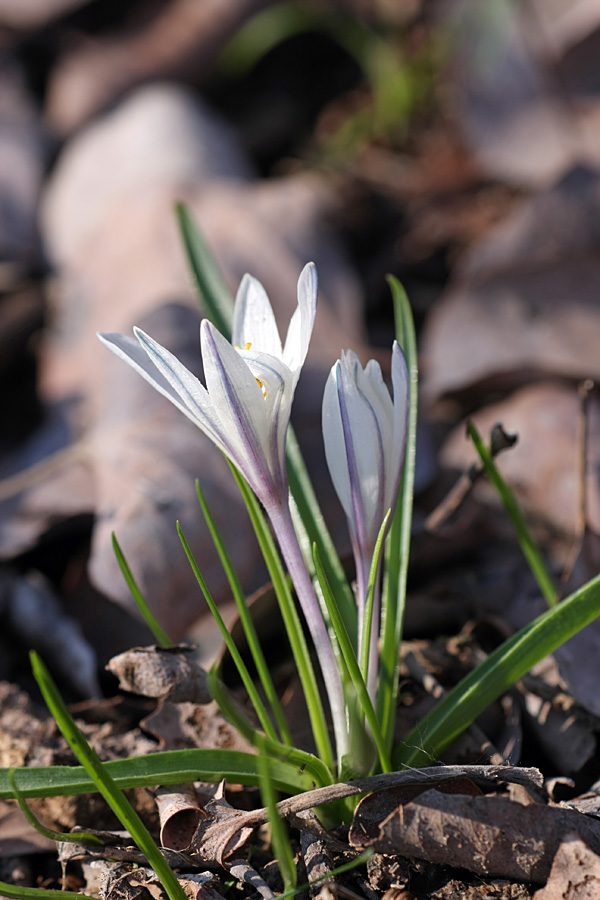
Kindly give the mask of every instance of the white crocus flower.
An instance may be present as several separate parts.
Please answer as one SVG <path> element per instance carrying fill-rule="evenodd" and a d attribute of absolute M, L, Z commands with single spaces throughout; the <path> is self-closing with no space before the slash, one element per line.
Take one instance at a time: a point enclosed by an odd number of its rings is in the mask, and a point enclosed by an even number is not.
<path fill-rule="evenodd" d="M 348 520 L 356 567 L 360 637 L 367 590 L 368 576 L 376 540 L 386 514 L 396 501 L 404 458 L 409 394 L 408 374 L 404 356 L 398 343 L 394 342 L 392 353 L 392 369 L 393 401 L 383 380 L 379 364 L 371 359 L 364 369 L 354 351 L 344 352 L 332 369 L 325 388 L 323 403 L 323 431 L 327 462 L 333 483 Z M 369 668 L 371 688 L 375 674 L 377 627 L 372 627 L 371 633 L 373 646 Z M 379 595 L 377 590 L 373 612 L 375 624 L 379 615 Z"/>
<path fill-rule="evenodd" d="M 232 343 L 228 342 L 207 319 L 201 322 L 200 339 L 206 387 L 173 355 L 139 328 L 134 328 L 135 338 L 118 334 L 99 334 L 100 341 L 130 365 L 199 427 L 222 451 L 241 472 L 266 508 L 289 502 L 285 459 L 285 444 L 294 392 L 306 356 L 314 322 L 317 294 L 316 267 L 311 263 L 304 268 L 298 282 L 298 305 L 291 320 L 283 348 L 271 305 L 263 286 L 249 275 L 244 276 L 235 300 Z"/>
<path fill-rule="evenodd" d="M 300 549 L 291 518 L 285 456 L 286 439 L 294 393 L 307 352 L 313 328 L 317 296 L 317 278 L 315 265 L 310 263 L 303 269 L 298 282 L 298 305 L 292 316 L 284 346 L 281 341 L 271 305 L 262 285 L 249 275 L 243 277 L 235 302 L 231 344 L 206 318 L 200 325 L 200 339 L 206 387 L 171 353 L 138 328 L 134 329 L 135 337 L 113 334 L 99 334 L 100 341 L 131 366 L 200 428 L 230 460 L 243 475 L 266 510 L 278 540 L 316 649 L 329 698 L 340 757 L 348 752 L 348 738 L 342 685 L 325 624 Z"/>

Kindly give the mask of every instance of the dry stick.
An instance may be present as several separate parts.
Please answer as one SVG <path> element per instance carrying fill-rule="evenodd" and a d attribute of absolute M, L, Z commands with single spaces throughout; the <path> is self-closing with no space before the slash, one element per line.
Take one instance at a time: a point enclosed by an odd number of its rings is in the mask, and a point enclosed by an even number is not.
<path fill-rule="evenodd" d="M 587 479 L 588 466 L 587 462 L 589 438 L 589 407 L 592 393 L 595 389 L 595 383 L 589 378 L 579 383 L 578 387 L 579 407 L 577 444 L 578 456 L 578 486 L 579 490 L 575 540 L 564 569 L 561 580 L 565 583 L 570 578 L 574 567 L 582 551 L 584 539 L 588 526 Z"/>
<path fill-rule="evenodd" d="M 271 889 L 255 869 L 246 861 L 242 859 L 236 859 L 230 864 L 229 871 L 238 881 L 251 887 L 265 900 L 275 900 L 275 895 Z"/>
<path fill-rule="evenodd" d="M 465 501 L 477 480 L 484 474 L 484 466 L 480 463 L 474 463 L 467 472 L 463 474 L 439 505 L 430 513 L 425 522 L 425 529 L 431 533 L 437 532 L 449 520 Z M 503 451 L 512 447 L 518 442 L 518 435 L 510 435 L 505 432 L 501 423 L 497 423 L 493 426 L 490 437 L 490 452 L 493 458 Z"/>
<path fill-rule="evenodd" d="M 431 786 L 437 783 L 464 778 L 486 783 L 507 782 L 521 784 L 533 789 L 542 789 L 543 778 L 539 770 L 532 768 L 486 765 L 447 766 L 443 765 L 419 769 L 413 768 L 330 785 L 282 800 L 276 806 L 281 817 L 295 816 L 299 812 L 345 798 L 401 785 L 424 785 Z M 218 828 L 219 842 L 223 850 L 242 828 L 255 827 L 268 821 L 269 811 L 265 808 L 244 812 L 236 810 L 232 812 L 231 824 L 219 823 L 211 827 Z"/>

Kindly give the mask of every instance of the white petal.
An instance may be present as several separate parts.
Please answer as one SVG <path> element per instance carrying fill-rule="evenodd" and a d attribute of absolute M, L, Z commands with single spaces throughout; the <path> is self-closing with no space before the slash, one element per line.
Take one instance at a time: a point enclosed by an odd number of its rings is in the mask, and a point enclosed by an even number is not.
<path fill-rule="evenodd" d="M 399 482 L 405 450 L 409 407 L 409 376 L 405 357 L 398 343 L 394 341 L 392 352 L 392 381 L 394 396 L 393 408 L 394 412 L 393 439 L 392 438 L 393 455 L 389 465 L 390 474 L 396 472 L 397 483 Z M 393 478 L 388 488 L 393 495 L 398 486 L 393 484 Z"/>
<path fill-rule="evenodd" d="M 256 279 L 247 274 L 243 278 L 237 293 L 235 302 L 232 335 L 232 345 L 244 349 L 249 343 L 252 350 L 268 353 L 281 358 L 282 354 L 281 340 L 270 301 L 261 283 Z"/>
<path fill-rule="evenodd" d="M 225 435 L 220 425 L 219 417 L 216 413 L 212 401 L 203 385 L 174 355 L 139 328 L 134 327 L 134 333 L 141 348 L 146 354 L 156 373 L 160 375 L 183 405 L 183 411 L 222 449 L 226 448 L 227 444 Z M 166 394 L 174 403 L 173 396 Z"/>
<path fill-rule="evenodd" d="M 341 372 L 346 415 L 342 414 L 347 443 L 350 434 L 353 448 L 355 473 L 349 458 L 350 479 L 354 490 L 360 494 L 363 520 L 356 528 L 359 538 L 364 531 L 364 539 L 369 545 L 373 543 L 384 515 L 383 504 L 385 486 L 384 455 L 384 445 L 385 441 L 380 422 L 368 397 L 359 388 L 357 383 L 363 373 L 360 365 L 355 369 L 342 361 Z"/>
<path fill-rule="evenodd" d="M 265 401 L 259 384 L 240 354 L 208 320 L 203 320 L 201 326 L 202 355 L 207 388 L 214 407 L 217 411 L 230 449 L 228 455 L 243 473 L 253 488 L 264 486 L 270 479 L 269 452 L 269 436 Z"/>
<path fill-rule="evenodd" d="M 168 399 L 182 412 L 221 446 L 221 436 L 212 413 L 212 406 L 206 391 L 199 381 L 166 350 L 138 329 L 136 333 L 142 336 L 164 361 L 174 360 L 176 365 L 168 367 L 171 377 L 167 378 L 160 367 L 156 366 L 154 353 L 149 354 L 144 343 L 132 337 L 115 333 L 98 333 L 99 340 L 117 356 L 126 362 L 160 393 Z"/>
<path fill-rule="evenodd" d="M 324 391 L 322 410 L 322 427 L 327 464 L 335 490 L 346 515 L 349 519 L 353 519 L 352 494 L 346 455 L 346 447 L 338 395 L 338 375 L 341 364 L 339 360 L 332 368 L 327 380 Z"/>
<path fill-rule="evenodd" d="M 281 360 L 273 356 L 248 350 L 249 351 L 239 351 L 239 355 L 244 359 L 255 379 L 260 382 L 265 406 L 265 412 L 269 430 L 268 451 L 274 478 L 279 481 L 285 480 L 285 444 L 295 386 L 294 376 Z"/>
<path fill-rule="evenodd" d="M 283 360 L 293 372 L 298 374 L 305 360 L 313 328 L 316 309 L 318 286 L 317 272 L 314 263 L 308 263 L 302 271 L 298 281 L 298 306 L 293 315 L 290 322 L 283 352 Z"/>

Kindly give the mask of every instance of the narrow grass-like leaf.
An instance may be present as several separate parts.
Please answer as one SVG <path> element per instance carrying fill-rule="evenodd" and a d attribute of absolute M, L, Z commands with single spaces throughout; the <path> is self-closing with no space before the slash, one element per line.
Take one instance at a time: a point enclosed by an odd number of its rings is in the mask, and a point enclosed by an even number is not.
<path fill-rule="evenodd" d="M 57 890 L 29 888 L 19 887 L 0 881 L 0 896 L 9 898 L 9 900 L 98 900 L 83 893 Z"/>
<path fill-rule="evenodd" d="M 12 768 L 8 770 L 8 779 L 13 792 L 13 795 L 23 815 L 27 821 L 38 833 L 47 838 L 56 842 L 68 842 L 91 845 L 103 846 L 102 840 L 96 835 L 82 831 L 75 833 L 61 833 L 48 828 L 41 823 L 35 816 L 29 808 L 16 782 L 16 769 Z"/>
<path fill-rule="evenodd" d="M 357 660 L 356 654 L 337 606 L 335 598 L 329 585 L 316 543 L 313 548 L 315 568 L 330 617 L 337 634 L 340 646 L 350 677 L 355 688 L 358 699 L 371 730 L 374 741 L 378 751 L 381 770 L 385 772 L 391 771 L 391 764 L 377 717 L 367 690 L 366 685 Z"/>
<path fill-rule="evenodd" d="M 294 856 L 285 824 L 278 811 L 274 786 L 269 771 L 269 760 L 260 753 L 259 757 L 260 789 L 263 806 L 268 810 L 268 819 L 271 831 L 271 848 L 281 874 L 285 891 L 293 890 L 297 882 L 297 876 L 294 861 Z"/>
<path fill-rule="evenodd" d="M 233 466 L 230 466 L 247 507 L 254 530 L 273 585 L 303 691 L 318 755 L 331 771 L 334 766 L 334 759 L 323 707 L 302 626 L 290 591 L 289 584 L 267 523 L 257 500 L 246 482 Z"/>
<path fill-rule="evenodd" d="M 283 743 L 292 745 L 290 732 L 258 638 L 254 624 L 247 606 L 244 594 L 228 553 L 223 542 L 198 481 L 196 485 L 198 498 L 202 511 L 231 590 L 238 612 L 239 617 L 259 679 L 277 725 Z"/>
<path fill-rule="evenodd" d="M 393 299 L 397 338 L 406 358 L 409 380 L 409 407 L 404 468 L 396 507 L 394 511 L 386 548 L 385 576 L 382 603 L 382 620 L 379 683 L 376 707 L 387 749 L 391 753 L 393 743 L 397 700 L 400 651 L 402 637 L 410 545 L 415 471 L 418 392 L 418 370 L 415 328 L 409 301 L 403 288 L 395 278 L 388 277 Z"/>
<path fill-rule="evenodd" d="M 261 755 L 295 764 L 303 771 L 307 772 L 320 787 L 332 783 L 332 776 L 330 771 L 322 761 L 312 754 L 294 747 L 290 747 L 270 738 L 256 729 L 239 707 L 219 678 L 218 666 L 214 665 L 208 673 L 208 681 L 209 689 L 223 715 L 249 743 L 257 749 Z"/>
<path fill-rule="evenodd" d="M 205 240 L 185 204 L 177 204 L 176 212 L 183 241 L 191 271 L 206 315 L 226 338 L 230 341 L 233 310 L 233 298 L 211 252 L 208 247 Z"/>
<path fill-rule="evenodd" d="M 428 764 L 435 759 L 492 703 L 534 666 L 600 615 L 600 575 L 561 602 L 548 610 L 505 642 L 448 693 L 408 736 L 394 754 L 392 760 L 395 768 Z"/>
<path fill-rule="evenodd" d="M 34 676 L 51 713 L 71 749 L 85 769 L 99 791 L 145 857 L 159 879 L 170 900 L 186 900 L 186 895 L 174 874 L 136 812 L 122 792 L 117 786 L 95 752 L 88 744 L 69 712 L 46 668 L 35 652 L 31 652 L 30 656 Z"/>
<path fill-rule="evenodd" d="M 258 785 L 259 779 L 256 755 L 239 751 L 210 749 L 191 749 L 189 750 L 168 751 L 120 760 L 111 760 L 102 765 L 120 790 L 134 788 L 178 784 L 197 781 L 217 783 L 224 779 L 231 784 Z M 82 766 L 51 766 L 47 767 L 30 767 L 19 769 L 19 790 L 23 797 L 75 796 L 99 791 L 96 785 Z M 274 760 L 271 767 L 271 775 L 278 789 L 292 794 L 310 789 L 313 779 L 302 771 L 300 766 Z M 0 799 L 13 799 L 13 793 L 8 776 L 9 769 L 0 769 Z"/>
<path fill-rule="evenodd" d="M 555 606 L 558 599 L 558 593 L 539 548 L 528 526 L 512 491 L 499 470 L 489 449 L 485 444 L 473 422 L 468 423 L 468 433 L 482 462 L 487 477 L 496 489 L 517 533 L 518 539 L 525 557 L 545 599 L 549 607 Z"/>
<path fill-rule="evenodd" d="M 230 633 L 206 584 L 178 521 L 177 523 L 177 531 L 187 557 L 205 600 L 219 628 L 222 637 L 235 665 L 262 727 L 267 735 L 277 741 L 277 735 L 252 678 Z"/>
<path fill-rule="evenodd" d="M 361 640 L 361 648 L 359 664 L 365 684 L 368 684 L 369 654 L 373 621 L 373 611 L 375 592 L 377 588 L 377 582 L 380 572 L 380 563 L 388 521 L 392 510 L 388 510 L 380 528 L 375 546 L 368 577 L 367 592 Z"/>
<path fill-rule="evenodd" d="M 162 648 L 168 648 L 172 646 L 172 642 L 166 633 L 159 624 L 150 610 L 140 591 L 127 562 L 114 532 L 113 531 L 112 538 L 113 550 L 125 580 L 134 599 L 148 627 L 152 633 L 158 645 Z"/>

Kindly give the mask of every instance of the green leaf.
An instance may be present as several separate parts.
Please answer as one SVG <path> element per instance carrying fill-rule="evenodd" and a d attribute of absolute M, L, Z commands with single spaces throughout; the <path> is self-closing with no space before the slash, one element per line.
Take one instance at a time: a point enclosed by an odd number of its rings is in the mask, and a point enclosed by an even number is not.
<path fill-rule="evenodd" d="M 162 648 L 168 648 L 172 646 L 172 642 L 155 618 L 142 595 L 130 569 L 114 532 L 113 531 L 112 536 L 113 548 L 116 558 L 126 582 L 135 601 L 146 623 L 153 635 L 158 645 Z"/>
<path fill-rule="evenodd" d="M 290 591 L 289 584 L 272 536 L 258 501 L 241 475 L 231 466 L 232 471 L 247 507 L 256 536 L 272 582 L 304 694 L 318 755 L 329 769 L 333 771 L 334 759 L 323 707 L 302 626 Z"/>
<path fill-rule="evenodd" d="M 360 704 L 368 722 L 379 754 L 381 770 L 385 772 L 391 771 L 391 765 L 379 724 L 353 647 L 338 609 L 324 570 L 318 549 L 315 543 L 314 548 L 314 560 L 318 578 L 333 626 L 335 630 L 343 656 Z"/>
<path fill-rule="evenodd" d="M 548 610 L 500 646 L 482 663 L 449 692 L 408 736 L 393 756 L 394 767 L 418 766 L 430 763 L 490 705 L 534 666 L 600 615 L 600 575 L 561 602 Z"/>
<path fill-rule="evenodd" d="M 257 749 L 259 754 L 297 765 L 299 770 L 306 771 L 312 778 L 314 783 L 321 786 L 333 783 L 331 773 L 322 760 L 312 754 L 294 747 L 290 747 L 272 739 L 257 730 L 240 708 L 218 676 L 218 665 L 214 665 L 208 673 L 209 689 L 223 715 L 249 743 Z"/>
<path fill-rule="evenodd" d="M 170 900 L 187 900 L 185 893 L 171 869 L 136 812 L 122 792 L 115 783 L 95 752 L 88 744 L 69 712 L 46 668 L 35 652 L 31 652 L 30 657 L 34 676 L 50 711 L 71 749 L 125 829 L 129 832 L 136 845 L 144 855 L 159 879 Z"/>
<path fill-rule="evenodd" d="M 65 833 L 58 832 L 48 828 L 41 823 L 30 810 L 17 784 L 16 777 L 16 769 L 12 768 L 8 770 L 8 779 L 13 792 L 13 796 L 26 820 L 35 830 L 43 836 L 56 842 L 67 842 L 103 846 L 102 840 L 96 835 L 87 832 Z"/>
<path fill-rule="evenodd" d="M 501 474 L 488 447 L 486 446 L 473 422 L 468 423 L 468 433 L 479 455 L 487 477 L 497 491 L 517 533 L 518 539 L 525 557 L 545 599 L 549 607 L 555 606 L 558 599 L 558 593 L 539 548 L 524 518 L 513 492 Z"/>
<path fill-rule="evenodd" d="M 187 207 L 178 203 L 176 210 L 182 237 L 188 260 L 203 307 L 208 317 L 225 337 L 230 341 L 233 312 L 233 298 L 214 258 Z"/>
<path fill-rule="evenodd" d="M 388 522 L 391 514 L 389 509 L 380 527 L 369 571 L 363 626 L 361 640 L 360 667 L 365 684 L 368 684 L 369 654 L 371 635 L 373 624 L 373 612 L 375 593 L 378 588 L 377 584 L 380 571 L 380 561 Z"/>
<path fill-rule="evenodd" d="M 267 735 L 277 741 L 277 736 L 261 698 L 237 647 L 208 589 L 206 584 L 184 535 L 179 522 L 175 525 L 187 557 L 210 611 L 218 626 L 226 646 L 236 667 L 260 722 Z"/>
<path fill-rule="evenodd" d="M 122 760 L 113 760 L 103 763 L 103 768 L 112 778 L 116 786 L 122 790 L 133 788 L 168 785 L 199 781 L 218 783 L 224 779 L 229 783 L 255 786 L 259 784 L 258 765 L 256 755 L 239 751 L 210 749 L 193 749 L 161 752 Z M 98 791 L 96 784 L 82 766 L 52 766 L 48 767 L 30 767 L 19 769 L 19 789 L 22 797 L 74 796 Z M 271 774 L 277 789 L 293 794 L 312 788 L 312 777 L 303 773 L 300 766 L 274 760 L 271 765 Z M 9 769 L 0 769 L 0 799 L 13 799 L 13 794 L 8 775 Z"/>
<path fill-rule="evenodd" d="M 241 623 L 263 691 L 269 703 L 279 730 L 283 743 L 292 745 L 291 735 L 267 664 L 238 578 L 209 508 L 198 481 L 196 486 L 199 502 L 206 522 L 226 576 L 236 605 Z"/>
<path fill-rule="evenodd" d="M 259 757 L 260 789 L 263 806 L 268 810 L 268 819 L 271 831 L 271 848 L 281 874 L 285 891 L 293 890 L 296 886 L 297 878 L 293 852 L 285 824 L 278 811 L 274 785 L 270 776 L 269 760 L 260 753 Z"/>
<path fill-rule="evenodd" d="M 9 900 L 98 900 L 82 893 L 57 890 L 52 890 L 18 887 L 0 881 L 0 896 L 9 898 Z"/>
<path fill-rule="evenodd" d="M 395 278 L 389 277 L 395 313 L 397 338 L 406 358 L 409 380 L 409 409 L 404 467 L 398 498 L 394 512 L 386 547 L 385 572 L 382 605 L 381 646 L 379 683 L 376 707 L 387 749 L 391 753 L 394 735 L 397 700 L 400 651 L 403 627 L 411 532 L 415 466 L 418 395 L 418 366 L 415 328 L 409 301 L 403 288 Z"/>

